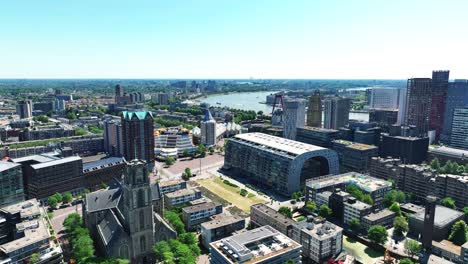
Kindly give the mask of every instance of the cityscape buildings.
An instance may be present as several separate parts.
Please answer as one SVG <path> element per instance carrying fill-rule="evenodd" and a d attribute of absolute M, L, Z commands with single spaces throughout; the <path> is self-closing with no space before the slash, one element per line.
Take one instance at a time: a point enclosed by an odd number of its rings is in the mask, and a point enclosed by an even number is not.
<path fill-rule="evenodd" d="M 10 162 L 0 161 L 0 207 L 24 201 L 25 197 L 23 183 L 23 177 L 21 164 Z"/>
<path fill-rule="evenodd" d="M 284 100 L 284 104 L 283 115 L 284 115 L 283 122 L 283 137 L 288 139 L 295 140 L 296 136 L 296 132 L 297 128 L 304 127 L 305 123 L 305 99 L 290 99 L 288 98 Z"/>
<path fill-rule="evenodd" d="M 454 109 L 451 134 L 450 141 L 450 146 L 463 149 L 468 149 L 468 107 L 464 108 L 458 108 Z"/>
<path fill-rule="evenodd" d="M 373 157 L 378 156 L 378 147 L 375 146 L 352 142 L 344 140 L 334 140 L 332 143 L 332 149 L 337 152 L 339 158 L 340 168 L 341 172 L 355 171 L 356 172 L 365 172 L 369 169 L 370 159 Z"/>
<path fill-rule="evenodd" d="M 322 147 L 327 148 L 332 148 L 332 140 L 338 139 L 339 135 L 339 130 L 330 129 L 315 127 L 306 126 L 302 128 L 297 128 L 296 140 L 305 143 Z"/>
<path fill-rule="evenodd" d="M 211 146 L 216 145 L 217 141 L 217 133 L 216 129 L 217 127 L 216 122 L 213 118 L 208 108 L 206 108 L 204 118 L 202 122 L 201 123 L 201 143 L 205 145 L 206 146 Z"/>
<path fill-rule="evenodd" d="M 378 109 L 398 109 L 398 105 L 400 93 L 400 89 L 398 88 L 386 87 L 375 87 L 370 89 L 370 102 L 369 107 L 373 109 L 377 108 Z"/>
<path fill-rule="evenodd" d="M 320 92 L 319 90 L 316 90 L 313 95 L 310 96 L 309 99 L 307 114 L 307 126 L 312 127 L 322 127 L 322 102 Z"/>
<path fill-rule="evenodd" d="M 347 125 L 349 121 L 349 115 L 351 100 L 348 98 L 343 98 L 335 96 L 330 98 L 326 98 L 324 101 L 325 108 L 324 109 L 324 128 L 331 129 L 338 129 Z"/>
<path fill-rule="evenodd" d="M 425 136 L 429 130 L 429 121 L 431 110 L 432 79 L 428 78 L 411 78 L 413 79 L 408 79 L 407 86 L 406 104 L 405 119 L 405 125 L 410 126 L 416 126 L 418 136 Z"/>
<path fill-rule="evenodd" d="M 114 156 L 123 156 L 123 141 L 122 126 L 120 120 L 115 120 L 112 119 L 103 121 L 104 135 L 104 149 L 107 154 Z"/>
<path fill-rule="evenodd" d="M 22 119 L 27 118 L 31 118 L 32 116 L 32 101 L 30 100 L 25 100 L 21 101 L 18 101 L 17 105 L 16 106 L 16 112 L 19 116 Z"/>
<path fill-rule="evenodd" d="M 301 190 L 304 186 L 306 180 L 323 175 L 333 174 L 337 174 L 339 170 L 338 157 L 334 151 L 320 147 L 270 135 L 259 133 L 248 133 L 236 135 L 228 141 L 225 152 L 225 157 L 224 168 L 230 170 L 260 184 L 268 187 L 277 192 L 288 196 L 292 193 Z"/>
<path fill-rule="evenodd" d="M 218 215 L 212 216 L 212 220 L 205 222 L 200 225 L 200 230 L 202 243 L 206 248 L 210 248 L 209 244 L 214 241 L 220 240 L 224 238 L 232 235 L 235 231 L 241 230 L 245 228 L 245 219 L 241 217 L 235 216 L 228 216 L 220 214 Z"/>
<path fill-rule="evenodd" d="M 441 133 L 442 133 L 444 122 L 444 112 L 446 108 L 446 101 L 448 89 L 449 82 L 449 71 L 432 71 L 431 101 L 431 105 L 429 121 L 429 129 L 435 131 L 436 139 L 439 139 Z"/>
<path fill-rule="evenodd" d="M 452 122 L 454 113 L 454 109 L 459 108 L 463 108 L 468 106 L 468 80 L 455 80 L 454 82 L 450 82 L 448 87 L 445 107 L 443 120 L 444 120 L 442 133 L 441 140 L 445 142 L 450 142 L 450 136 L 452 132 Z"/>
<path fill-rule="evenodd" d="M 121 118 L 123 140 L 123 153 L 126 160 L 129 161 L 136 159 L 144 160 L 150 167 L 154 166 L 154 161 L 155 157 L 154 152 L 154 142 L 153 119 L 153 115 L 149 112 L 135 112 L 123 111 Z"/>

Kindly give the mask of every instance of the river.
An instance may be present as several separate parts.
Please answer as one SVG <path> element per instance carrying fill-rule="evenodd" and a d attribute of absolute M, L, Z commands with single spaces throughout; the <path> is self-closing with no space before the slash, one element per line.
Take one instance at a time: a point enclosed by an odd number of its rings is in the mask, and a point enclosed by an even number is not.
<path fill-rule="evenodd" d="M 205 98 L 199 98 L 200 101 L 206 103 L 210 104 L 210 106 L 225 106 L 230 108 L 246 110 L 254 110 L 255 112 L 262 111 L 265 113 L 271 113 L 272 109 L 272 106 L 262 103 L 266 101 L 266 96 L 272 93 L 272 91 L 263 91 L 259 92 L 246 92 L 238 93 L 222 94 L 210 95 Z M 369 121 L 369 113 L 350 113 L 349 118 L 354 120 Z"/>

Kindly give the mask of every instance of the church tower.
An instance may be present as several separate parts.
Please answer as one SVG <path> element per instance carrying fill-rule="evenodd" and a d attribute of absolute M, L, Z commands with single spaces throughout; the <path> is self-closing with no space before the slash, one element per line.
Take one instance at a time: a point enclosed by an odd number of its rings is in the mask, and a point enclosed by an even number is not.
<path fill-rule="evenodd" d="M 154 222 L 152 206 L 152 198 L 147 166 L 145 162 L 140 160 L 131 160 L 128 164 L 126 173 L 124 177 L 123 188 L 123 205 L 122 212 L 125 220 L 125 228 L 129 234 L 131 247 L 131 255 L 132 263 L 151 263 L 152 249 L 154 242 Z"/>

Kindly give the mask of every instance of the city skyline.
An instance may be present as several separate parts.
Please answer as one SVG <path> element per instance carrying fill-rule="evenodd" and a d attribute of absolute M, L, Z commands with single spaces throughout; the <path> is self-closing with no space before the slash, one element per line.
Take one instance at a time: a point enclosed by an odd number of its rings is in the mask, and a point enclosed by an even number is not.
<path fill-rule="evenodd" d="M 463 12 L 468 6 L 464 1 L 452 1 L 442 4 L 435 1 L 393 1 L 389 3 L 370 1 L 347 2 L 341 1 L 314 2 L 308 1 L 270 1 L 266 2 L 256 1 L 226 2 L 210 1 L 184 2 L 143 1 L 128 3 L 121 1 L 87 1 L 61 3 L 26 1 L 5 3 L 0 13 L 0 28 L 2 32 L 0 78 L 14 78 L 103 79 L 108 78 L 131 79 L 366 79 L 405 79 L 415 77 L 428 77 L 433 69 L 450 70 L 452 79 L 467 78 L 468 70 L 464 62 L 468 60 L 468 53 L 462 52 L 468 43 L 468 37 L 462 34 L 466 20 Z"/>

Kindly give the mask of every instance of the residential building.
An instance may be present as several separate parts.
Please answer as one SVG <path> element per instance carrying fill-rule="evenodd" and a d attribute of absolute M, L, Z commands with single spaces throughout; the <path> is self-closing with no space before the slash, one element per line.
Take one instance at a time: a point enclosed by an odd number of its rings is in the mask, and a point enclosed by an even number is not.
<path fill-rule="evenodd" d="M 284 114 L 283 123 L 283 137 L 287 139 L 295 140 L 297 131 L 295 130 L 298 128 L 304 127 L 305 123 L 305 99 L 285 99 L 284 103 L 283 116 Z"/>
<path fill-rule="evenodd" d="M 19 115 L 20 119 L 31 118 L 32 118 L 32 109 L 33 111 L 32 105 L 32 101 L 30 100 L 25 100 L 21 101 L 18 101 L 17 105 L 16 106 L 16 113 Z"/>
<path fill-rule="evenodd" d="M 226 147 L 224 168 L 235 172 L 258 183 L 268 187 L 277 192 L 284 195 L 289 196 L 293 193 L 302 189 L 307 179 L 330 174 L 337 174 L 339 170 L 338 157 L 334 151 L 320 147 L 282 138 L 260 133 L 247 133 L 236 135 L 230 139 Z"/>
<path fill-rule="evenodd" d="M 206 146 L 213 146 L 217 144 L 216 122 L 213 118 L 208 108 L 206 108 L 205 111 L 205 115 L 203 120 L 201 123 L 201 143 L 205 145 Z"/>
<path fill-rule="evenodd" d="M 362 218 L 361 227 L 364 230 L 369 230 L 370 227 L 376 225 L 381 225 L 387 228 L 392 228 L 396 213 L 386 208 L 384 209 L 376 212 L 372 212 Z"/>
<path fill-rule="evenodd" d="M 152 246 L 159 241 L 165 241 L 175 238 L 176 234 L 160 216 L 153 207 L 153 194 L 148 175 L 149 173 L 147 166 L 143 161 L 133 160 L 128 165 L 123 178 L 123 183 L 104 190 L 100 190 L 86 195 L 83 207 L 83 220 L 97 246 L 98 254 L 106 257 L 127 259 L 134 263 L 154 263 L 155 261 Z"/>
<path fill-rule="evenodd" d="M 338 97 L 334 96 L 336 97 L 326 98 L 324 101 L 325 108 L 324 109 L 324 128 L 333 129 L 339 129 L 340 127 L 344 127 L 348 124 L 349 120 L 349 114 L 351 103 L 351 99 Z"/>
<path fill-rule="evenodd" d="M 83 180 L 82 184 L 83 188 L 90 190 L 96 190 L 101 188 L 102 184 L 110 185 L 114 180 L 120 180 L 126 168 L 127 162 L 121 157 L 110 157 L 99 160 L 85 163 L 83 163 Z"/>
<path fill-rule="evenodd" d="M 6 206 L 12 204 L 24 201 L 25 197 L 23 183 L 23 177 L 21 164 L 10 162 L 0 161 L 0 207 Z"/>
<path fill-rule="evenodd" d="M 321 99 L 320 92 L 319 90 L 316 90 L 313 95 L 309 96 L 309 101 L 307 113 L 307 126 L 311 127 L 315 127 L 319 128 L 322 127 L 322 103 Z"/>
<path fill-rule="evenodd" d="M 295 221 L 281 214 L 267 205 L 260 203 L 250 206 L 250 220 L 252 225 L 256 227 L 266 226 L 270 226 L 287 236 L 291 237 L 292 229 Z"/>
<path fill-rule="evenodd" d="M 221 214 L 223 211 L 223 207 L 221 204 L 212 202 L 207 202 L 198 204 L 182 208 L 182 220 L 184 223 L 187 230 L 195 230 L 201 223 L 209 221 L 210 217 L 214 215 Z"/>
<path fill-rule="evenodd" d="M 55 113 L 62 114 L 64 113 L 66 108 L 66 104 L 65 100 L 61 99 L 55 99 L 55 101 L 53 103 L 53 109 Z"/>
<path fill-rule="evenodd" d="M 150 167 L 154 166 L 154 161 L 155 157 L 154 152 L 154 143 L 153 120 L 153 115 L 149 112 L 134 112 L 124 111 L 121 117 L 123 141 L 123 153 L 126 160 L 128 161 L 136 159 L 144 160 Z"/>
<path fill-rule="evenodd" d="M 164 194 L 177 191 L 177 190 L 186 189 L 187 187 L 187 182 L 183 180 L 172 180 L 168 181 L 163 181 L 159 182 L 160 189 L 162 194 Z"/>
<path fill-rule="evenodd" d="M 35 155 L 12 160 L 13 162 L 22 164 L 23 177 L 26 195 L 28 199 L 35 198 L 43 200 L 57 192 L 61 193 L 68 192 L 72 192 L 72 194 L 77 194 L 81 192 L 83 188 L 82 182 L 83 178 L 83 165 L 82 160 L 79 156 L 74 156 L 63 158 L 59 158 L 43 154 L 41 155 Z"/>
<path fill-rule="evenodd" d="M 220 240 L 227 237 L 232 235 L 234 232 L 239 231 L 245 228 L 245 219 L 237 216 L 228 216 L 222 214 L 218 215 L 211 216 L 212 220 L 205 222 L 200 225 L 201 242 L 205 247 L 209 249 L 209 244 L 214 241 Z"/>
<path fill-rule="evenodd" d="M 331 194 L 328 199 L 328 205 L 332 211 L 333 217 L 339 220 L 342 224 L 344 221 L 344 206 L 345 202 L 352 196 L 350 194 L 346 192 L 341 190 L 340 188 L 335 188 Z M 324 192 L 317 193 L 315 196 L 315 202 L 319 201 L 320 198 L 319 198 L 321 194 L 326 193 L 331 191 L 322 191 Z M 313 196 L 308 192 L 306 194 L 306 201 L 313 200 Z"/>
<path fill-rule="evenodd" d="M 399 88 L 387 87 L 374 87 L 370 89 L 370 101 L 369 108 L 392 109 L 398 109 L 398 105 L 400 93 L 400 89 Z"/>
<path fill-rule="evenodd" d="M 318 218 L 314 219 L 310 218 L 307 220 L 301 221 L 294 224 L 291 238 L 298 243 L 302 245 L 302 249 L 303 263 L 323 263 L 334 257 L 338 256 L 342 250 L 342 240 L 343 236 L 342 233 L 343 229 L 336 225 Z"/>
<path fill-rule="evenodd" d="M 468 80 L 455 80 L 454 82 L 450 82 L 448 88 L 445 107 L 444 114 L 444 123 L 441 138 L 444 142 L 450 142 L 450 136 L 452 132 L 452 126 L 454 111 L 454 109 L 468 107 Z"/>
<path fill-rule="evenodd" d="M 62 250 L 59 243 L 56 243 L 55 239 L 49 230 L 49 225 L 46 212 L 40 205 L 36 199 L 32 199 L 5 206 L 0 209 L 0 263 L 29 263 L 32 255 L 36 254 L 39 258 L 38 264 L 50 264 L 63 263 L 63 259 Z"/>
<path fill-rule="evenodd" d="M 464 108 L 458 108 L 454 109 L 453 119 L 452 124 L 452 130 L 450 140 L 450 146 L 453 147 L 468 150 L 468 132 L 467 134 L 468 128 L 468 107 Z"/>
<path fill-rule="evenodd" d="M 370 214 L 372 210 L 372 205 L 367 204 L 357 200 L 355 197 L 350 197 L 345 201 L 343 211 L 343 224 L 348 225 L 351 221 L 352 219 L 356 219 L 360 221 L 362 224 L 363 220 L 363 217 Z"/>
<path fill-rule="evenodd" d="M 338 154 L 341 172 L 355 171 L 358 172 L 366 172 L 369 167 L 370 159 L 373 157 L 378 156 L 378 147 L 359 143 L 352 142 L 344 140 L 334 140 L 332 143 L 332 149 L 336 151 Z"/>
<path fill-rule="evenodd" d="M 56 125 L 36 126 L 23 129 L 19 134 L 19 141 L 25 141 L 40 140 L 56 138 L 71 137 L 75 135 L 74 129 L 68 128 L 58 124 Z"/>
<path fill-rule="evenodd" d="M 166 208 L 170 208 L 176 205 L 181 205 L 197 199 L 200 199 L 202 197 L 201 193 L 202 192 L 195 188 L 191 188 L 193 189 L 181 189 L 174 192 L 166 193 L 164 195 L 164 203 Z"/>
<path fill-rule="evenodd" d="M 306 126 L 302 128 L 297 128 L 296 140 L 305 143 L 318 146 L 325 148 L 332 148 L 332 140 L 338 139 L 339 135 L 339 130 L 330 129 L 315 127 Z"/>
<path fill-rule="evenodd" d="M 418 136 L 426 136 L 429 129 L 429 121 L 431 110 L 432 84 L 432 80 L 429 78 L 414 78 L 412 79 L 408 79 L 407 85 L 406 104 L 405 121 L 405 125 L 410 126 L 416 126 Z"/>
<path fill-rule="evenodd" d="M 316 198 L 315 202 L 316 204 L 316 208 L 320 208 L 323 205 L 329 206 L 330 202 L 330 197 L 331 197 L 333 193 L 330 191 L 323 191 L 325 192 L 318 193 L 316 194 Z"/>
<path fill-rule="evenodd" d="M 336 189 L 345 190 L 348 185 L 354 185 L 365 194 L 369 194 L 373 200 L 375 208 L 383 208 L 383 199 L 386 193 L 387 193 L 392 189 L 391 182 L 355 172 L 349 172 L 343 174 L 321 177 L 307 180 L 306 187 L 306 201 L 310 200 L 315 201 L 318 193 L 326 191 L 336 191 Z"/>
<path fill-rule="evenodd" d="M 152 101 L 157 104 L 162 105 L 169 105 L 169 93 L 159 93 L 157 94 L 152 96 Z"/>
<path fill-rule="evenodd" d="M 398 158 L 402 160 L 408 164 L 419 164 L 424 161 L 427 157 L 427 153 L 429 145 L 429 138 L 427 137 L 419 138 L 421 137 L 393 136 L 389 134 L 382 134 L 382 140 L 380 148 L 380 157 L 389 157 Z"/>
<path fill-rule="evenodd" d="M 105 120 L 103 125 L 104 131 L 104 151 L 110 155 L 120 157 L 118 156 L 123 156 L 123 147 L 124 149 L 123 141 L 122 126 L 120 120 L 115 120 L 111 119 L 109 120 Z"/>
<path fill-rule="evenodd" d="M 442 133 L 444 122 L 444 112 L 446 108 L 446 100 L 448 91 L 449 79 L 449 71 L 432 71 L 431 104 L 429 122 L 429 129 L 435 131 L 436 135 L 436 139 L 439 139 L 441 133 Z"/>
<path fill-rule="evenodd" d="M 235 235 L 210 243 L 210 252 L 211 258 L 210 263 L 215 264 L 232 264 L 236 263 L 269 264 L 282 264 L 287 261 L 291 261 L 296 264 L 301 263 L 301 252 L 302 246 L 282 233 L 269 226 L 264 226 Z"/>

